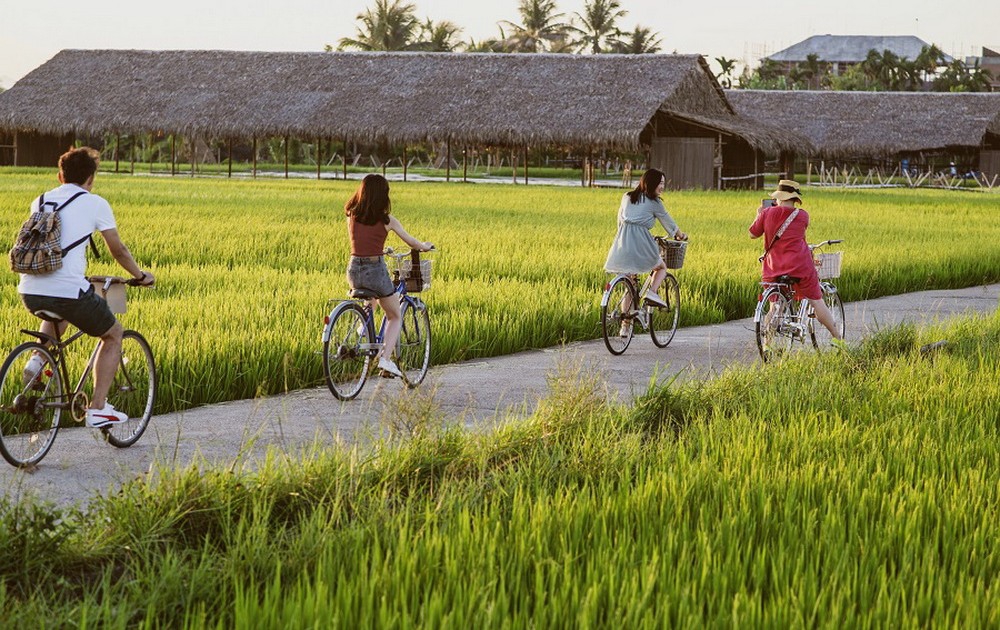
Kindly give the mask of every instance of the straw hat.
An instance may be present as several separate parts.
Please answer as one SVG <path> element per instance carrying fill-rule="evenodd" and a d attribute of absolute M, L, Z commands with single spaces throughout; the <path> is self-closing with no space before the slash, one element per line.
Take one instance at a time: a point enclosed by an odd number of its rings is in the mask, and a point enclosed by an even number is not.
<path fill-rule="evenodd" d="M 791 199 L 797 199 L 802 202 L 800 187 L 798 183 L 792 180 L 780 180 L 777 189 L 770 196 L 779 202 Z"/>

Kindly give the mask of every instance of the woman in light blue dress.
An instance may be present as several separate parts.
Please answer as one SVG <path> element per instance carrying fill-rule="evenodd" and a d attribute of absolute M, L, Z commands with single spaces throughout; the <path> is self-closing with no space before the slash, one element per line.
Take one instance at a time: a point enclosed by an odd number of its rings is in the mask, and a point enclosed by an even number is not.
<path fill-rule="evenodd" d="M 618 230 L 605 262 L 605 270 L 611 273 L 632 274 L 653 273 L 651 284 L 644 298 L 657 305 L 667 306 L 656 292 L 666 276 L 666 266 L 660 254 L 658 245 L 650 232 L 658 220 L 669 236 L 677 240 L 687 240 L 687 235 L 680 230 L 663 205 L 662 196 L 666 181 L 665 173 L 656 169 L 647 169 L 641 178 L 637 187 L 623 196 L 618 214 Z M 625 305 L 626 310 L 631 305 Z"/>

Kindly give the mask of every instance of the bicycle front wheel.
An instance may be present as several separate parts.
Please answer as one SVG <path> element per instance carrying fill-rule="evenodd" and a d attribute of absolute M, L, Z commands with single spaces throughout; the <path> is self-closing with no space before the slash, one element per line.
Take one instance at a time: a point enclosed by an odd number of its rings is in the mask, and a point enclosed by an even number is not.
<path fill-rule="evenodd" d="M 401 313 L 402 325 L 397 353 L 397 363 L 402 373 L 403 380 L 407 387 L 414 388 L 423 381 L 429 369 L 431 348 L 431 336 L 429 315 L 426 304 L 421 301 L 408 302 L 403 300 Z"/>
<path fill-rule="evenodd" d="M 647 299 L 646 306 L 649 324 L 649 330 L 653 343 L 660 348 L 666 347 L 672 340 L 678 327 L 680 310 L 680 303 L 679 282 L 673 274 L 668 273 L 657 291 L 657 295 L 666 303 L 666 308 L 650 303 Z"/>
<path fill-rule="evenodd" d="M 791 301 L 776 288 L 765 292 L 757 306 L 754 318 L 756 323 L 756 339 L 759 352 L 763 361 L 767 362 L 783 356 L 790 351 L 794 337 L 792 330 L 794 317 Z"/>
<path fill-rule="evenodd" d="M 126 448 L 135 443 L 146 430 L 152 414 L 156 396 L 157 384 L 156 372 L 153 354 L 148 342 L 140 333 L 132 330 L 126 330 L 123 335 L 120 361 L 113 381 L 108 393 L 108 401 L 115 409 L 128 414 L 128 420 L 102 428 L 105 437 L 109 443 L 118 448 Z"/>
<path fill-rule="evenodd" d="M 368 321 L 365 309 L 359 304 L 352 302 L 343 302 L 336 307 L 330 316 L 323 337 L 323 365 L 326 384 L 336 398 L 344 401 L 352 399 L 359 394 L 366 381 L 370 363 L 375 353 L 375 333 Z"/>
<path fill-rule="evenodd" d="M 835 287 L 823 285 L 823 300 L 833 316 L 834 321 L 841 338 L 844 338 L 846 330 L 846 321 L 844 305 Z M 829 345 L 833 338 L 829 330 L 815 318 L 810 318 L 810 334 L 813 345 L 818 349 Z"/>
<path fill-rule="evenodd" d="M 9 355 L 0 370 L 0 454 L 11 464 L 18 467 L 24 467 L 36 464 L 47 454 L 55 439 L 64 402 L 62 376 L 51 353 L 41 344 L 29 342 L 16 347 Z"/>
<path fill-rule="evenodd" d="M 638 301 L 635 287 L 627 278 L 619 276 L 613 280 L 606 290 L 602 298 L 601 318 L 602 334 L 607 349 L 614 355 L 621 355 L 627 348 L 634 334 L 635 315 L 638 309 Z"/>

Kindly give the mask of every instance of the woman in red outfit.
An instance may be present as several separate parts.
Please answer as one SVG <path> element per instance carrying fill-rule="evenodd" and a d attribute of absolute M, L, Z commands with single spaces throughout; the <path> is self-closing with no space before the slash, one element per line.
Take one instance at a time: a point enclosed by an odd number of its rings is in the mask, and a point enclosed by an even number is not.
<path fill-rule="evenodd" d="M 809 300 L 815 311 L 817 320 L 829 330 L 835 340 L 842 339 L 834 318 L 824 301 L 815 264 L 805 236 L 809 221 L 808 213 L 801 208 L 793 219 L 788 222 L 794 212 L 796 203 L 802 203 L 799 184 L 791 180 L 781 180 L 776 191 L 769 196 L 776 201 L 776 205 L 762 205 L 757 211 L 756 219 L 749 228 L 750 236 L 755 239 L 764 236 L 766 253 L 763 259 L 762 279 L 766 282 L 773 282 L 778 276 L 785 275 L 800 279 L 794 288 L 799 296 Z M 783 225 L 784 229 L 779 238 L 774 238 Z"/>

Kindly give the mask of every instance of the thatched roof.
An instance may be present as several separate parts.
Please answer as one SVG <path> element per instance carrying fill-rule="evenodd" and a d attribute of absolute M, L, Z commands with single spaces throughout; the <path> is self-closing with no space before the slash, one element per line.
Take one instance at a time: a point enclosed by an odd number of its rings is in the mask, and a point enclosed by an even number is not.
<path fill-rule="evenodd" d="M 901 153 L 950 148 L 975 148 L 983 144 L 987 134 L 1000 134 L 1000 93 L 857 92 L 740 90 L 726 91 L 729 100 L 741 117 L 798 132 L 808 137 L 815 146 L 814 155 L 828 157 L 889 157 Z"/>
<path fill-rule="evenodd" d="M 345 138 L 400 143 L 430 140 L 490 144 L 568 144 L 634 148 L 647 142 L 640 137 L 658 111 L 689 117 L 725 133 L 745 133 L 751 145 L 770 150 L 788 141 L 780 133 L 751 126 L 735 117 L 703 58 L 698 55 L 598 55 L 426 53 L 299 53 L 196 51 L 68 50 L 61 52 L 0 95 L 0 128 L 78 134 L 163 132 L 220 137 L 280 136 Z"/>
<path fill-rule="evenodd" d="M 780 62 L 806 62 L 809 54 L 816 54 L 821 61 L 847 63 L 858 63 L 865 60 L 870 50 L 875 50 L 880 54 L 887 49 L 900 57 L 915 60 L 927 43 L 916 36 L 874 36 L 852 35 L 814 35 L 766 58 Z M 944 54 L 945 63 L 950 63 L 953 58 Z"/>

